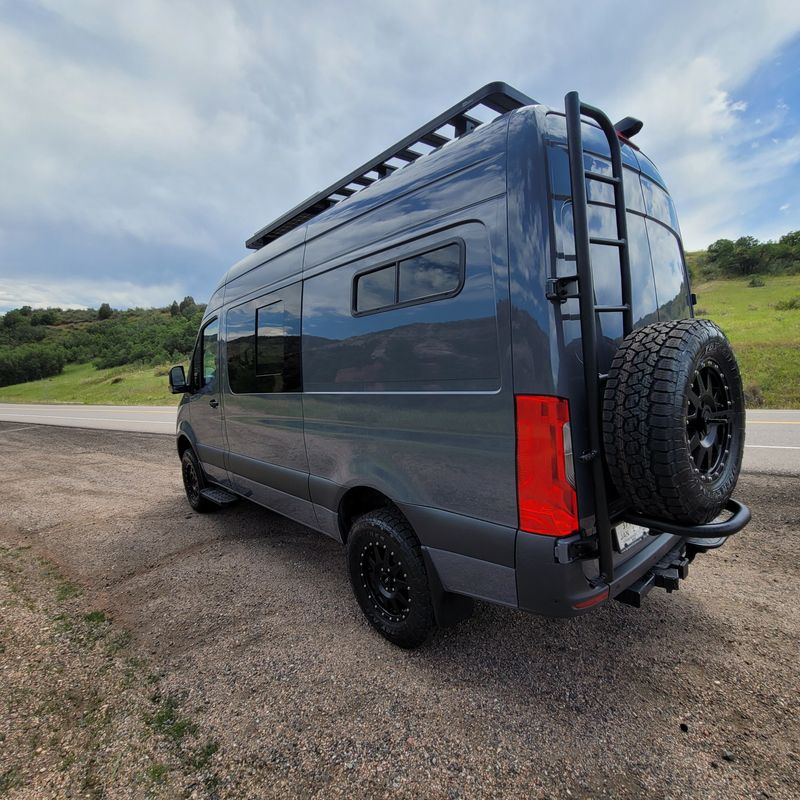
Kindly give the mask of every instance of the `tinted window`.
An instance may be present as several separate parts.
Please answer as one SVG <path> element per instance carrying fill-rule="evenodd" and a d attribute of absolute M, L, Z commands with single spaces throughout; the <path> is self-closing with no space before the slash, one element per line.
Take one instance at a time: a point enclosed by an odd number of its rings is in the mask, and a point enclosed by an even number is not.
<path fill-rule="evenodd" d="M 283 368 L 285 357 L 286 331 L 284 321 L 284 301 L 277 301 L 256 310 L 256 376 L 274 375 L 280 373 Z"/>
<path fill-rule="evenodd" d="M 672 232 L 660 224 L 648 219 L 646 225 L 649 240 L 659 308 L 659 319 L 663 320 L 689 317 L 688 290 L 680 246 L 677 238 Z"/>
<path fill-rule="evenodd" d="M 218 351 L 218 340 L 219 324 L 218 320 L 214 320 L 203 329 L 202 340 L 202 384 L 206 385 L 210 384 L 216 379 Z"/>
<path fill-rule="evenodd" d="M 395 304 L 396 280 L 396 265 L 391 265 L 381 269 L 366 273 L 359 276 L 356 283 L 356 312 L 364 312 Z"/>
<path fill-rule="evenodd" d="M 384 310 L 399 305 L 411 304 L 423 300 L 457 293 L 462 283 L 463 269 L 463 245 L 454 243 L 409 257 L 369 272 L 362 273 L 356 276 L 354 286 L 355 300 L 353 306 L 356 313 Z"/>
<path fill-rule="evenodd" d="M 299 283 L 229 310 L 226 317 L 226 338 L 228 382 L 233 393 L 302 392 L 300 333 L 301 284 Z"/>
<path fill-rule="evenodd" d="M 461 279 L 461 249 L 456 243 L 442 248 L 404 260 L 399 262 L 399 287 L 398 302 L 404 302 L 453 292 L 458 289 Z"/>

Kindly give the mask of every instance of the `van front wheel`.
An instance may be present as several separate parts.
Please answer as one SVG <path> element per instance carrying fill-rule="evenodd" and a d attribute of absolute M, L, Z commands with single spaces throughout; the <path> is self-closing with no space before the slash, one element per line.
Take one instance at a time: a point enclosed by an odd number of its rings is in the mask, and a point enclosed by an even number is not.
<path fill-rule="evenodd" d="M 388 640 L 404 648 L 415 648 L 426 640 L 435 626 L 433 607 L 423 558 L 419 542 L 405 518 L 395 509 L 385 508 L 364 514 L 352 525 L 347 542 L 347 558 L 349 575 L 355 596 L 369 623 Z"/>
<path fill-rule="evenodd" d="M 214 504 L 202 496 L 201 492 L 206 486 L 205 477 L 199 462 L 196 456 L 191 448 L 187 448 L 181 458 L 182 477 L 187 499 L 193 510 L 200 513 L 205 513 L 211 511 L 215 508 Z"/>

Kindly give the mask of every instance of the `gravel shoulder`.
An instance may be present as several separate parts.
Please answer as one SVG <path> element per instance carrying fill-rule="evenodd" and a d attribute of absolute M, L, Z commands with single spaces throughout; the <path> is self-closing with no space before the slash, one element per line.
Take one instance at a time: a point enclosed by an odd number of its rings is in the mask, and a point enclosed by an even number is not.
<path fill-rule="evenodd" d="M 82 771 L 58 773 L 63 751 L 111 753 L 92 774 L 98 796 L 291 797 L 433 797 L 795 798 L 800 795 L 800 533 L 800 480 L 786 476 L 745 475 L 738 494 L 754 509 L 754 523 L 721 550 L 697 560 L 679 593 L 652 592 L 641 611 L 614 603 L 576 620 L 549 620 L 479 603 L 475 617 L 412 653 L 397 650 L 368 629 L 350 593 L 340 546 L 317 533 L 244 502 L 218 514 L 194 515 L 184 500 L 172 439 L 143 434 L 0 425 L 0 546 L 0 565 L 13 564 L 22 571 L 0 581 L 0 698 L 31 680 L 45 685 L 52 663 L 63 663 L 62 686 L 72 687 L 97 674 L 101 696 L 113 699 L 112 725 L 94 746 L 75 736 L 76 718 L 67 716 L 32 747 L 30 732 L 41 729 L 33 704 L 0 705 L 0 777 L 1 798 L 64 796 L 63 785 L 79 788 Z M 80 630 L 96 621 L 104 633 L 88 648 L 60 638 L 53 617 L 68 614 Z M 168 698 L 168 716 L 189 721 L 177 741 L 148 723 Z M 123 688 L 129 659 L 140 665 L 130 688 Z M 61 584 L 77 587 L 81 594 L 57 601 Z M 122 643 L 108 656 L 111 641 Z"/>

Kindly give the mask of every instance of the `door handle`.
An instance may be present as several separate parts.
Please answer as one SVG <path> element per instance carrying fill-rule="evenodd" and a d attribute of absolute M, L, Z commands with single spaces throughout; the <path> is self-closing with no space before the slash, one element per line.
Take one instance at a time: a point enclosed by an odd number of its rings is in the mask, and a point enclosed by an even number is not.
<path fill-rule="evenodd" d="M 219 403 L 216 399 L 212 398 L 209 402 L 209 405 L 213 408 L 217 408 L 219 404 Z"/>

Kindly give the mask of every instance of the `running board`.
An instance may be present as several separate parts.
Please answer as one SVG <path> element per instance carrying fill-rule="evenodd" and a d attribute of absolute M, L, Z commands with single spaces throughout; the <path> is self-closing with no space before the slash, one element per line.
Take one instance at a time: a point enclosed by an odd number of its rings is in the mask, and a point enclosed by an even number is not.
<path fill-rule="evenodd" d="M 219 487 L 207 487 L 200 491 L 201 497 L 211 502 L 220 507 L 226 507 L 231 505 L 238 500 L 237 496 Z"/>

